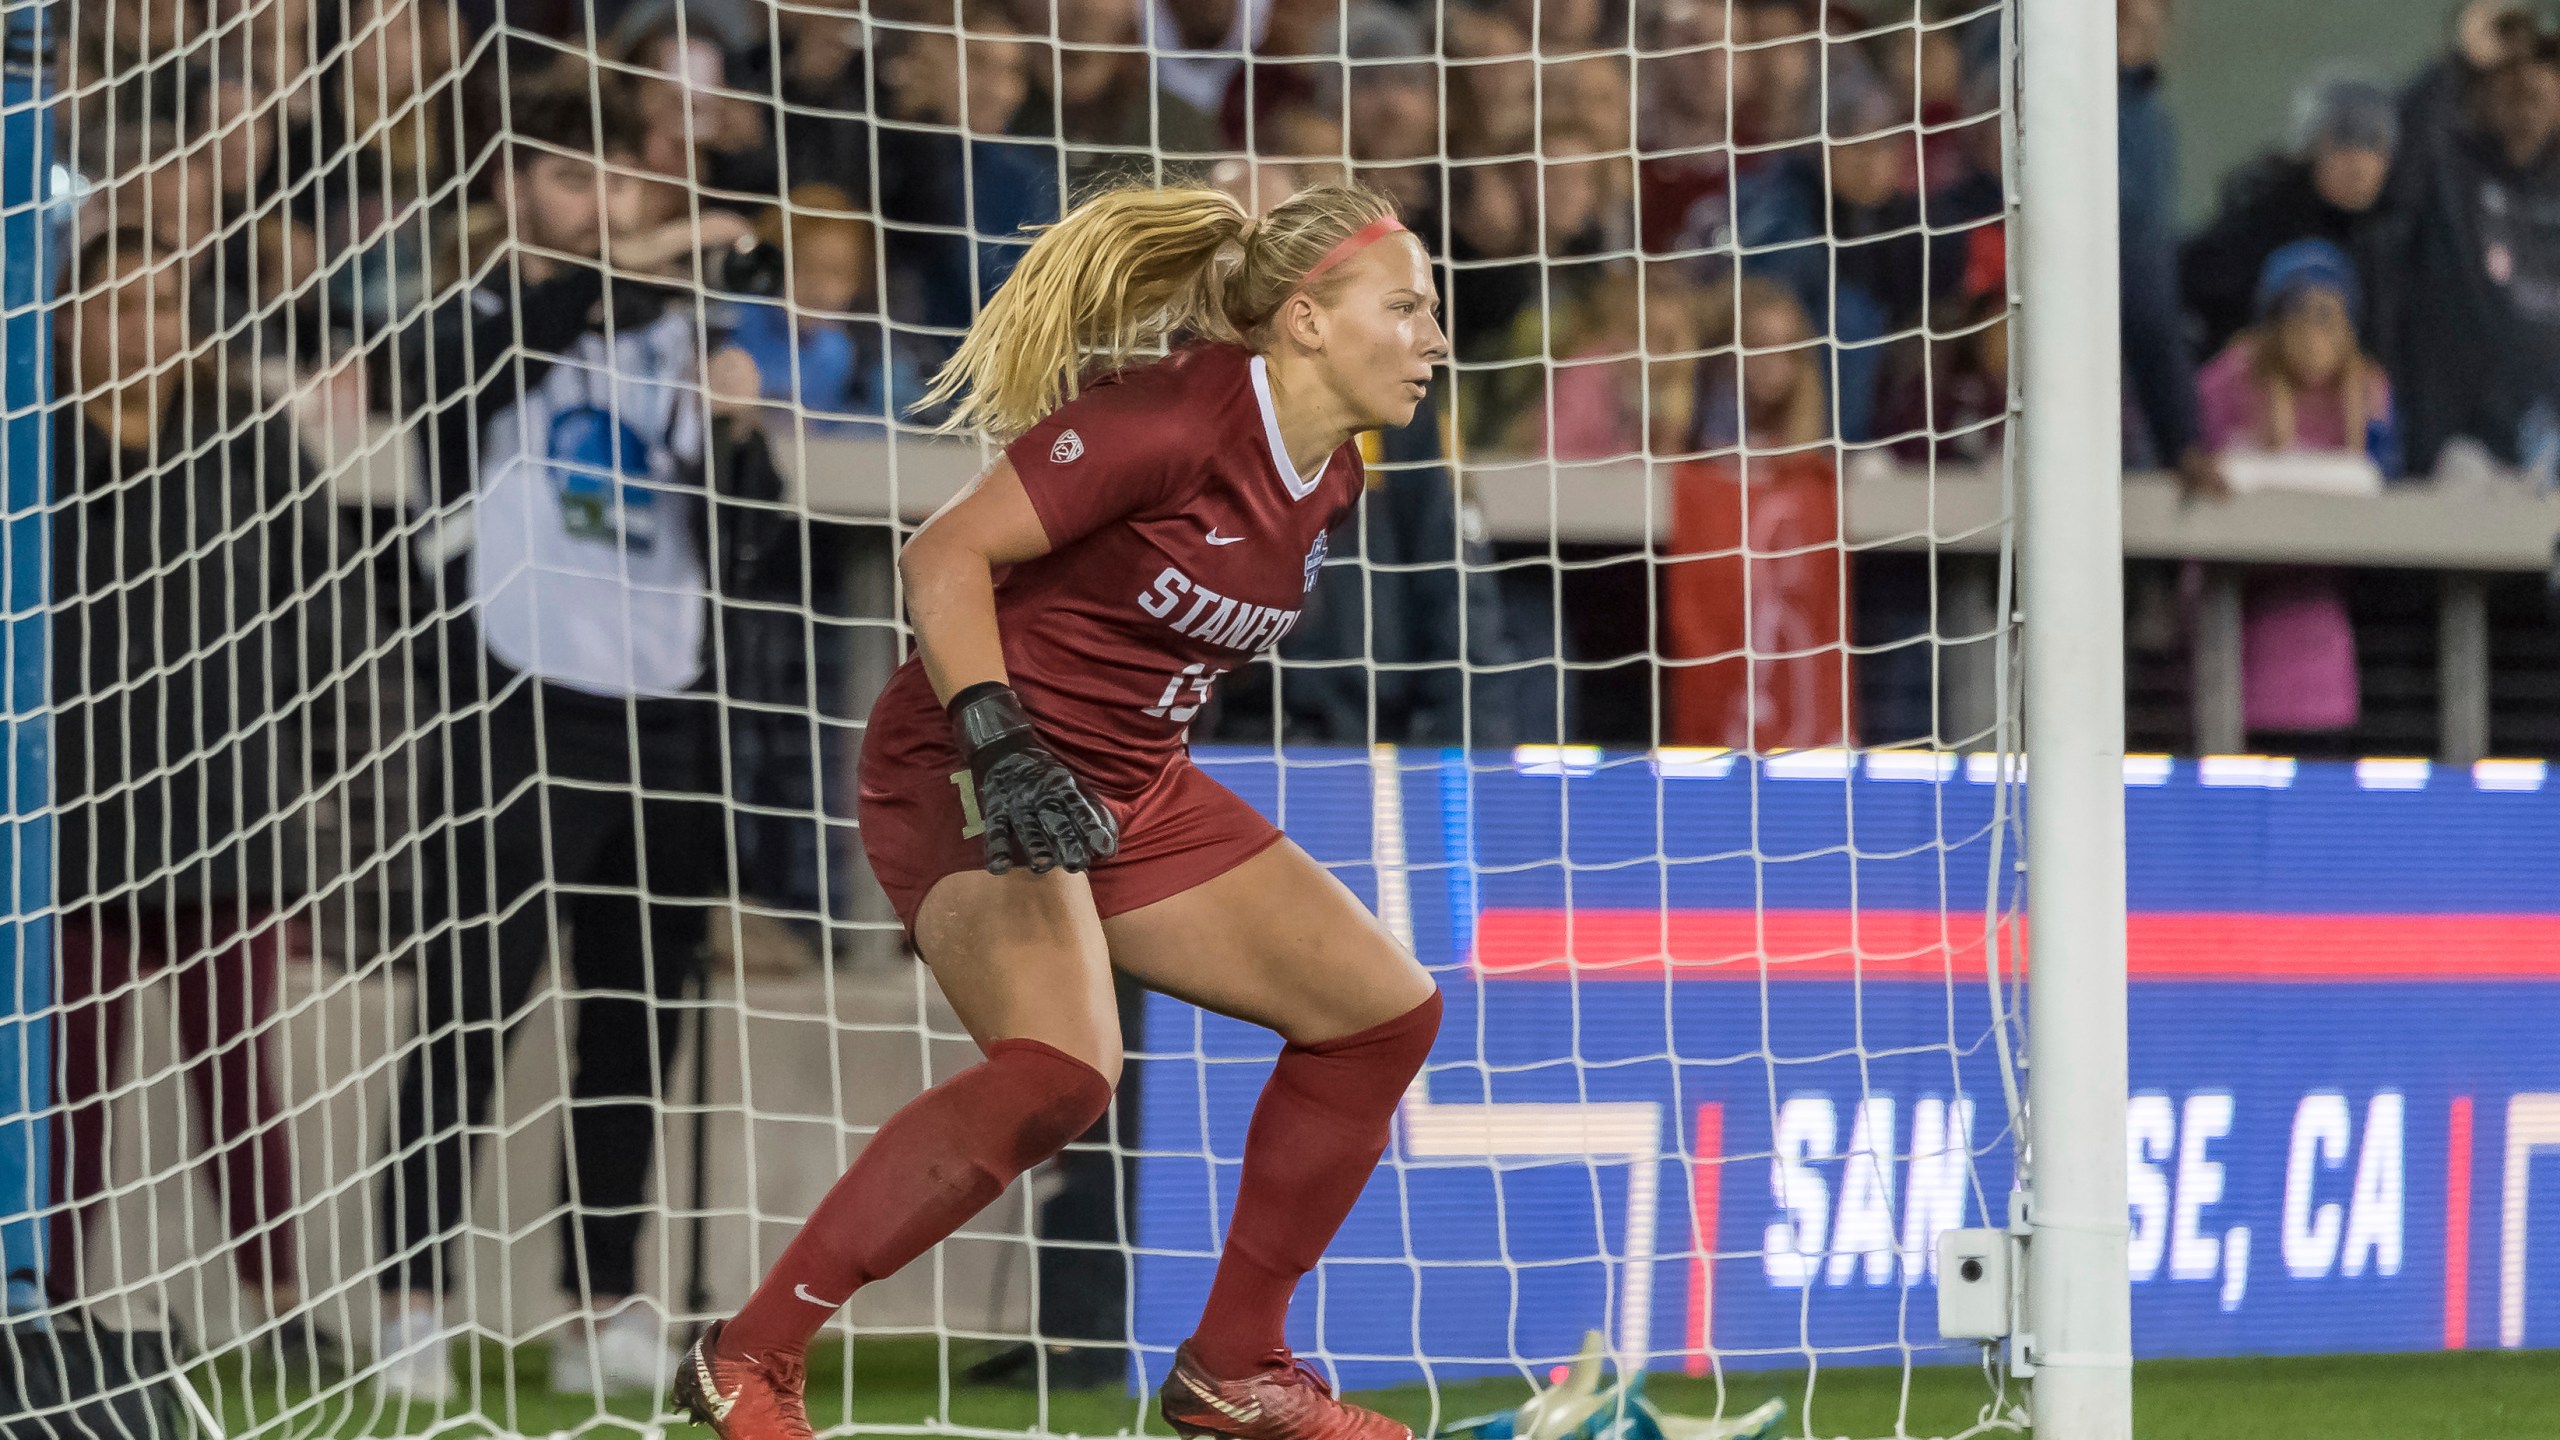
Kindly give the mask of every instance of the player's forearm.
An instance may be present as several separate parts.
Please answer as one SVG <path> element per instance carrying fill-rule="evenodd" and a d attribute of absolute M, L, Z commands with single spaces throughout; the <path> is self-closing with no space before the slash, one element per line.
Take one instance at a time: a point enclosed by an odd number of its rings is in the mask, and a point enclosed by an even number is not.
<path fill-rule="evenodd" d="M 900 569 L 906 585 L 907 608 L 917 634 L 920 658 L 938 699 L 947 703 L 953 695 L 977 683 L 1007 680 L 996 616 L 993 567 L 987 556 L 967 546 L 937 542 L 930 527 L 911 541 L 900 556 Z"/>

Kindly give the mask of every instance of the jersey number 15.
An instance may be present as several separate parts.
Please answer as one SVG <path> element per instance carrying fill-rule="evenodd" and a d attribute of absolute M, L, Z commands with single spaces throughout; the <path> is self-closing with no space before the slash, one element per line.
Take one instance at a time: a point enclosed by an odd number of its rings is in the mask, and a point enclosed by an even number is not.
<path fill-rule="evenodd" d="M 1224 667 L 1210 668 L 1203 662 L 1189 664 L 1171 676 L 1158 703 L 1144 709 L 1143 714 L 1168 719 L 1178 724 L 1189 723 L 1208 699 L 1214 684 L 1226 671 Z"/>

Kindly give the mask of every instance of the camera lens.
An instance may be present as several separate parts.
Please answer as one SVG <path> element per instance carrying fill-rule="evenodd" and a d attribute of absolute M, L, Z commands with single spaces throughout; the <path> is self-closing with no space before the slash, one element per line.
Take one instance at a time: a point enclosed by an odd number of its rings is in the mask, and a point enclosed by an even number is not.
<path fill-rule="evenodd" d="M 729 294 L 758 298 L 773 298 L 782 295 L 785 279 L 785 260 L 780 248 L 751 239 L 711 256 L 704 269 L 715 287 Z"/>

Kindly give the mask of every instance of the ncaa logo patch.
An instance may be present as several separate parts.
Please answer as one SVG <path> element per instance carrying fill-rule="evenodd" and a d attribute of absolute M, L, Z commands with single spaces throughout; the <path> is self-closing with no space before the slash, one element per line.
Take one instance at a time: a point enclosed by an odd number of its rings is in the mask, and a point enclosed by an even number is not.
<path fill-rule="evenodd" d="M 1311 592 L 1317 581 L 1319 572 L 1329 553 L 1329 533 L 1319 532 L 1304 561 L 1303 581 L 1305 591 Z"/>
<path fill-rule="evenodd" d="M 1084 443 L 1076 430 L 1070 428 L 1061 433 L 1048 453 L 1053 463 L 1062 464 L 1070 463 L 1080 458 L 1085 452 Z"/>

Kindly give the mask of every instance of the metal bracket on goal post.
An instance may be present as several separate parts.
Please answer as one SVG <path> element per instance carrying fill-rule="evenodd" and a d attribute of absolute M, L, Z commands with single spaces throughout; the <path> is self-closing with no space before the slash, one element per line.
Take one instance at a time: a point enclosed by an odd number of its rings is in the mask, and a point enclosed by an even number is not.
<path fill-rule="evenodd" d="M 2034 1366 L 2030 1409 L 2039 1440 L 2130 1440 L 2132 1425 L 2126 1174 L 2127 1033 L 2117 133 L 2114 9 L 2084 0 L 2022 0 L 2015 12 L 2015 290 L 2020 340 L 2012 385 L 2020 401 L 2017 452 L 2024 694 L 2029 942 L 2027 1134 L 2022 1163 L 2025 1278 L 2015 1351 Z"/>

